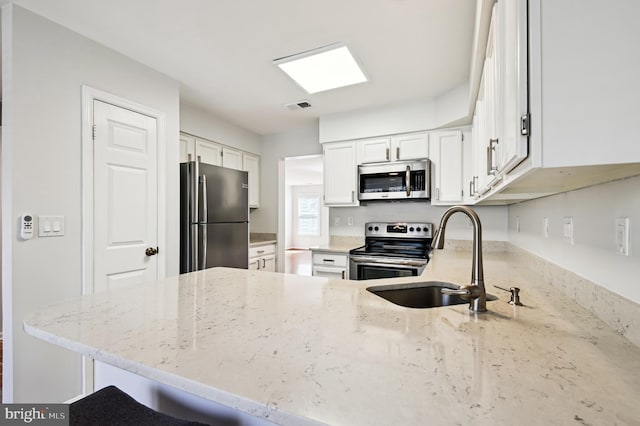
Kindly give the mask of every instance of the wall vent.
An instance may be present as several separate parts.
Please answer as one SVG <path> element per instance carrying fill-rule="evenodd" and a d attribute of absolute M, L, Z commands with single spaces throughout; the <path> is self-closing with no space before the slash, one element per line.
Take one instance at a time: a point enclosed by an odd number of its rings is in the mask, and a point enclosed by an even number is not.
<path fill-rule="evenodd" d="M 286 109 L 293 110 L 305 109 L 312 106 L 308 100 L 302 100 L 287 104 L 284 105 Z"/>

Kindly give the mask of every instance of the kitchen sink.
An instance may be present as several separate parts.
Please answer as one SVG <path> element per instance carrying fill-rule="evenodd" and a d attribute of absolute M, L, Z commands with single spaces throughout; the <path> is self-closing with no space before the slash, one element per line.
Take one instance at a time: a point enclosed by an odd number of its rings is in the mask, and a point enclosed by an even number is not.
<path fill-rule="evenodd" d="M 443 288 L 457 290 L 459 286 L 452 283 L 437 281 L 429 281 L 427 282 L 408 283 L 402 284 L 373 286 L 367 288 L 368 291 L 397 305 L 412 308 L 430 308 L 462 304 L 468 304 L 470 299 L 464 299 L 458 295 L 449 295 L 440 293 Z M 487 294 L 487 300 L 497 300 L 495 296 Z"/>

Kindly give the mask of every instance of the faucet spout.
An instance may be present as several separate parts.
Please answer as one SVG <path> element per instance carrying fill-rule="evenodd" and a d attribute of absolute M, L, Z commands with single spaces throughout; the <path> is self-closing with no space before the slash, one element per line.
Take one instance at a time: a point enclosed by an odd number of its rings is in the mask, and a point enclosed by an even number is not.
<path fill-rule="evenodd" d="M 470 301 L 469 309 L 475 312 L 486 312 L 486 293 L 483 274 L 482 245 L 482 232 L 480 220 L 476 212 L 467 206 L 453 206 L 445 211 L 441 219 L 439 227 L 433 240 L 433 247 L 437 249 L 444 249 L 446 224 L 451 216 L 455 213 L 459 212 L 463 213 L 471 220 L 473 228 L 473 249 L 471 281 L 470 285 L 462 287 L 469 293 Z"/>

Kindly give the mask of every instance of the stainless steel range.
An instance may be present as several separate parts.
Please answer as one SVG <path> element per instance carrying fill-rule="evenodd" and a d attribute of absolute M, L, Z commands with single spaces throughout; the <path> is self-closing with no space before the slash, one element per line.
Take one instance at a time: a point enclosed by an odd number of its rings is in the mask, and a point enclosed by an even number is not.
<path fill-rule="evenodd" d="M 428 262 L 433 232 L 433 224 L 427 223 L 413 223 L 401 222 L 397 223 L 373 222 L 365 224 L 365 245 L 350 251 L 350 279 L 362 280 L 369 279 L 388 278 L 406 276 L 417 276 L 421 274 Z"/>

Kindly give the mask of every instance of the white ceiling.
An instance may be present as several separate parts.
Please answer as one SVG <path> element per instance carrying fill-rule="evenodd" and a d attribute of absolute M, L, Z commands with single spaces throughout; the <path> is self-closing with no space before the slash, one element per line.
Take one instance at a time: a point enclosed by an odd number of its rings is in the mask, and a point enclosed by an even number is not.
<path fill-rule="evenodd" d="M 469 78 L 476 0 L 118 0 L 14 0 L 20 5 L 166 74 L 182 83 L 181 99 L 258 134 L 272 134 L 315 121 L 320 116 L 346 111 L 433 97 L 462 84 Z M 271 63 L 275 59 L 335 42 L 346 42 L 370 79 L 367 83 L 312 95 L 308 95 Z M 305 110 L 289 111 L 282 105 L 307 98 L 313 106 Z"/>

